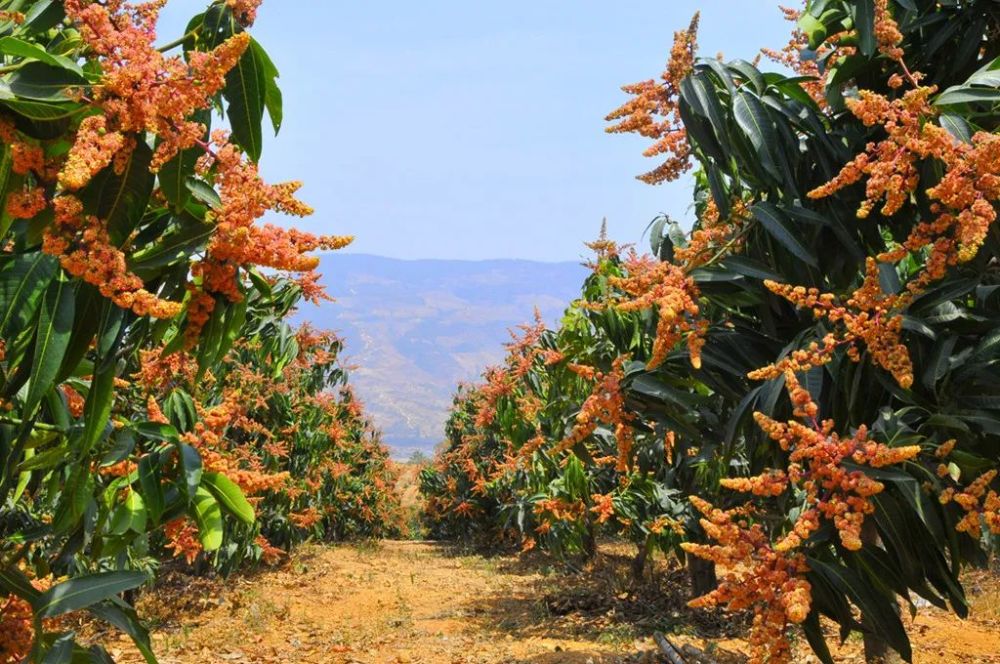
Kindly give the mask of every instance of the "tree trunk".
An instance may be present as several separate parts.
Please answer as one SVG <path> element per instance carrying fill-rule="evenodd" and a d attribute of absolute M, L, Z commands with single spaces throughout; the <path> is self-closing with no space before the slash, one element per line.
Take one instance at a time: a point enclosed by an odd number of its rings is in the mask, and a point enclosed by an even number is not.
<path fill-rule="evenodd" d="M 865 660 L 867 664 L 901 664 L 903 660 L 895 651 L 891 649 L 886 641 L 878 635 L 876 630 L 863 633 L 863 639 Z M 881 545 L 873 520 L 869 518 L 864 521 L 861 533 L 862 544 L 867 547 L 875 547 Z M 898 602 L 894 607 L 897 613 L 899 612 Z M 867 624 L 863 619 L 861 624 Z"/>
<path fill-rule="evenodd" d="M 699 597 L 716 589 L 718 584 L 715 567 L 713 562 L 691 555 L 687 557 L 688 570 L 690 575 L 692 592 L 695 597 Z"/>
<path fill-rule="evenodd" d="M 596 556 L 597 550 L 597 546 L 595 530 L 593 523 L 588 521 L 586 525 L 586 530 L 582 541 L 584 557 L 586 561 L 592 560 Z"/>
<path fill-rule="evenodd" d="M 896 652 L 891 649 L 885 641 L 873 634 L 864 634 L 864 648 L 865 660 L 867 664 L 901 664 L 903 660 Z"/>
<path fill-rule="evenodd" d="M 642 581 L 646 562 L 650 547 L 650 541 L 648 537 L 645 541 L 639 544 L 639 549 L 637 554 L 633 560 L 631 570 L 631 574 L 633 582 L 637 583 Z"/>

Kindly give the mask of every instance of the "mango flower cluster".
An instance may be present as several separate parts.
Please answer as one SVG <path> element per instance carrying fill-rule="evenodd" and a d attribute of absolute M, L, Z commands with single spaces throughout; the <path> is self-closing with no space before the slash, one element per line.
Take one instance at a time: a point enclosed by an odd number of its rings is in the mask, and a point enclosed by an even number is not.
<path fill-rule="evenodd" d="M 754 508 L 747 506 L 728 511 L 719 510 L 700 498 L 692 497 L 691 501 L 705 516 L 701 522 L 706 534 L 717 543 L 713 545 L 686 543 L 681 546 L 691 554 L 714 562 L 725 570 L 717 589 L 691 603 L 695 607 L 724 605 L 731 610 L 753 609 L 755 616 L 751 631 L 752 662 L 790 662 L 791 652 L 786 633 L 789 624 L 801 623 L 810 612 L 811 588 L 804 576 L 810 569 L 800 548 L 826 521 L 833 524 L 845 549 L 856 551 L 862 548 L 862 530 L 866 517 L 875 511 L 870 498 L 884 490 L 884 485 L 861 470 L 850 470 L 844 465 L 850 463 L 863 468 L 882 468 L 915 458 L 921 451 L 920 445 L 893 447 L 870 440 L 866 426 L 859 427 L 851 437 L 836 434 L 833 420 L 818 421 L 818 406 L 790 369 L 784 375 L 795 419 L 781 423 L 759 412 L 753 414 L 757 424 L 789 455 L 787 468 L 769 470 L 757 476 L 722 479 L 722 487 L 764 498 L 792 495 L 803 505 L 796 519 L 776 543 L 759 522 L 747 518 Z"/>

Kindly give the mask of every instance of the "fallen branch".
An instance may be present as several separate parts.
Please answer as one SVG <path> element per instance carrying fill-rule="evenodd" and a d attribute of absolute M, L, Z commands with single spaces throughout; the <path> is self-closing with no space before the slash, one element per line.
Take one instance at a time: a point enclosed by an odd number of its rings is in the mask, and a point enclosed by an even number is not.
<path fill-rule="evenodd" d="M 653 638 L 661 652 L 666 656 L 670 664 L 687 664 L 686 661 L 680 653 L 661 632 L 655 632 Z"/>

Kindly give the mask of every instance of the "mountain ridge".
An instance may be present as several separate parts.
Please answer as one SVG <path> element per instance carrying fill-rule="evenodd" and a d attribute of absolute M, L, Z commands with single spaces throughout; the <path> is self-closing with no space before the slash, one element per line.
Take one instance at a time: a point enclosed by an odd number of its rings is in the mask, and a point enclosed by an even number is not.
<path fill-rule="evenodd" d="M 547 323 L 555 324 L 570 300 L 577 296 L 588 271 L 581 263 L 568 261 L 546 262 L 523 259 L 400 259 L 364 253 L 325 253 L 320 255 L 320 281 L 334 301 L 320 306 L 304 305 L 296 317 L 316 326 L 337 331 L 344 338 L 346 363 L 357 367 L 352 371 L 352 383 L 398 458 L 418 450 L 427 454 L 441 438 L 453 391 L 460 382 L 476 380 L 486 366 L 501 361 L 510 330 L 533 319 L 536 306 Z"/>

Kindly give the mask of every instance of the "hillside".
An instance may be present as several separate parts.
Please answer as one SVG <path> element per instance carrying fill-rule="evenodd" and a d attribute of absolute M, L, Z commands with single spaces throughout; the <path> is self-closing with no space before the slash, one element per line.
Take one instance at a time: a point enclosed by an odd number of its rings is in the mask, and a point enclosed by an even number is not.
<path fill-rule="evenodd" d="M 405 457 L 415 450 L 429 451 L 440 439 L 455 384 L 476 379 L 484 367 L 501 359 L 510 328 L 531 320 L 536 306 L 547 322 L 557 321 L 567 303 L 577 295 L 588 270 L 578 263 L 544 263 L 516 260 L 461 261 L 445 260 L 400 260 L 361 254 L 325 254 L 319 269 L 323 283 L 336 302 L 317 307 L 305 304 L 297 316 L 320 327 L 337 330 L 346 338 L 348 362 L 358 366 L 352 373 L 353 383 L 398 457 Z"/>

